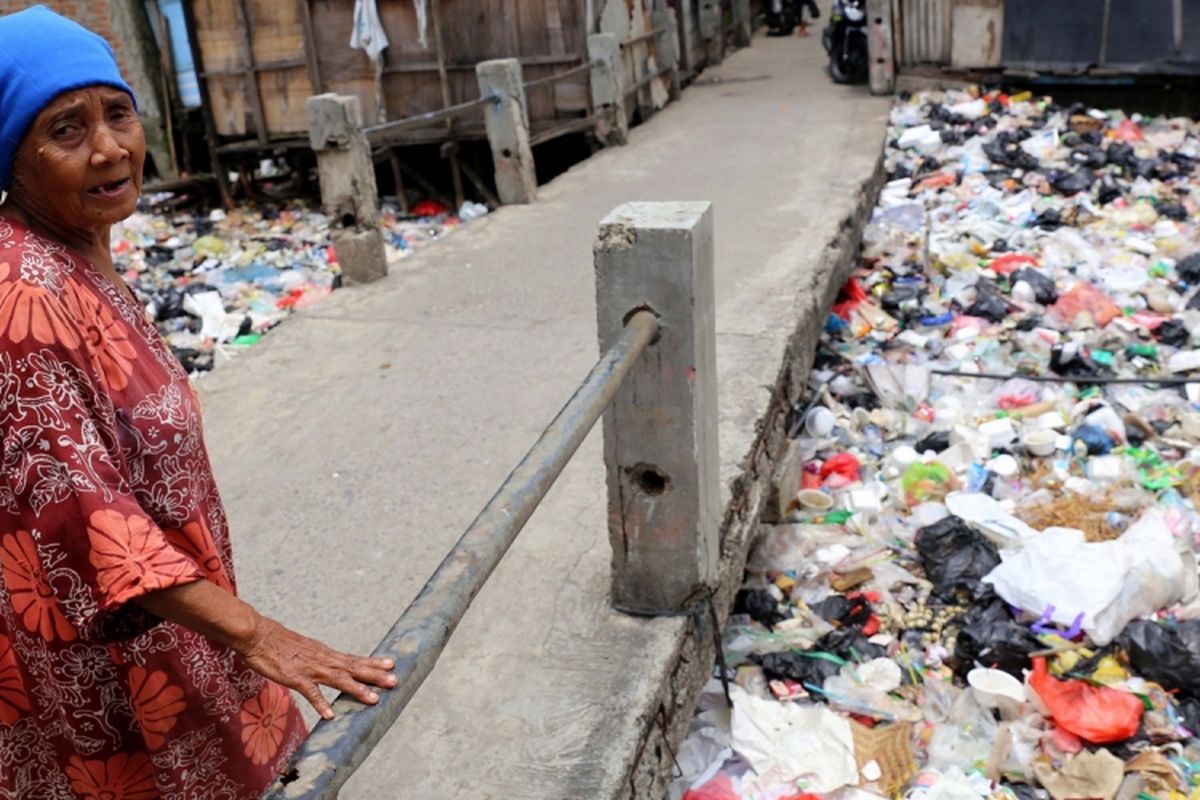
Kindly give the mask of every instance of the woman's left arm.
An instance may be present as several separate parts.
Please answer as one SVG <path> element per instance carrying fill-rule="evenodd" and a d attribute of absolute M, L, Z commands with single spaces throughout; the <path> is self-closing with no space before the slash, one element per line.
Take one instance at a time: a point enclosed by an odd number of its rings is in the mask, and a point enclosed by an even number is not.
<path fill-rule="evenodd" d="M 392 688 L 397 683 L 392 659 L 357 657 L 334 650 L 320 642 L 302 635 L 259 613 L 252 606 L 206 579 L 147 593 L 131 601 L 159 617 L 189 628 L 237 652 L 250 667 L 267 678 L 297 691 L 327 720 L 335 715 L 318 687 L 324 685 L 342 691 L 369 705 L 378 702 L 379 696 L 370 686 Z"/>

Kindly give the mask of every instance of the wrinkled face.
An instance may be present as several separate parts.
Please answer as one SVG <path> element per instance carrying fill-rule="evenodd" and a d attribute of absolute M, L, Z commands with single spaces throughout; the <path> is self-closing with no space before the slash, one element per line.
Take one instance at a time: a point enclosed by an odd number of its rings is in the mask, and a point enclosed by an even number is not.
<path fill-rule="evenodd" d="M 51 227 L 73 230 L 86 230 L 118 222 L 133 213 L 140 192 L 145 151 L 144 131 L 129 94 L 103 85 L 66 92 L 47 105 L 37 116 L 21 144 L 14 160 L 11 193 L 24 209 Z"/>

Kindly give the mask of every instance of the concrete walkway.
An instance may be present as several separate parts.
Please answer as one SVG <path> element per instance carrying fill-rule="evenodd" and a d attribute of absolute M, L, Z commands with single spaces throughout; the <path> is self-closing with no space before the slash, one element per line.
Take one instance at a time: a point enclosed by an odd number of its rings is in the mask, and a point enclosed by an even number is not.
<path fill-rule="evenodd" d="M 715 207 L 723 503 L 755 436 L 797 317 L 835 278 L 816 272 L 824 248 L 856 205 L 879 157 L 888 103 L 859 88 L 834 87 L 822 72 L 823 52 L 815 37 L 756 40 L 687 89 L 682 100 L 633 132 L 628 147 L 606 150 L 543 187 L 536 205 L 506 208 L 403 263 L 380 284 L 346 290 L 289 321 L 251 352 L 202 380 L 208 442 L 229 511 L 242 593 L 263 611 L 338 648 L 369 652 L 597 359 L 591 247 L 597 224 L 613 207 L 630 200 L 709 200 Z M 609 610 L 604 474 L 597 427 L 472 607 L 433 674 L 397 725 L 341 794 L 344 800 L 391 798 L 607 798 L 638 794 L 627 778 L 659 696 L 683 622 L 627 618 Z"/>

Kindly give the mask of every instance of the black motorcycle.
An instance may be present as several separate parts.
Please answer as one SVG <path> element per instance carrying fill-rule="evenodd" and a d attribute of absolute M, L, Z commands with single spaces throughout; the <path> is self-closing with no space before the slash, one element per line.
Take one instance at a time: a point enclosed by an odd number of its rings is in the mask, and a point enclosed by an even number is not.
<path fill-rule="evenodd" d="M 822 35 L 822 42 L 829 56 L 829 74 L 835 82 L 845 84 L 866 82 L 868 76 L 869 64 L 866 13 L 866 0 L 835 0 L 830 16 L 830 20 Z"/>

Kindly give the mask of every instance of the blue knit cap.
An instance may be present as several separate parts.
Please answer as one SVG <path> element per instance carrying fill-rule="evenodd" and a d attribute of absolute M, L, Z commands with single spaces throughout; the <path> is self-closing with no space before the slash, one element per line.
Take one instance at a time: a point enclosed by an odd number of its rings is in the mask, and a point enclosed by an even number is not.
<path fill-rule="evenodd" d="M 134 93 L 122 77 L 112 49 L 103 38 L 43 6 L 39 5 L 0 18 L 0 189 L 7 189 L 10 183 L 14 156 L 30 126 L 41 110 L 62 93 L 91 86 L 103 85 L 126 91 L 133 99 Z"/>

